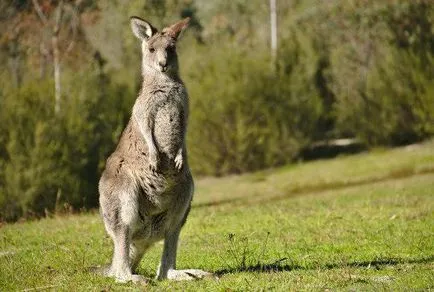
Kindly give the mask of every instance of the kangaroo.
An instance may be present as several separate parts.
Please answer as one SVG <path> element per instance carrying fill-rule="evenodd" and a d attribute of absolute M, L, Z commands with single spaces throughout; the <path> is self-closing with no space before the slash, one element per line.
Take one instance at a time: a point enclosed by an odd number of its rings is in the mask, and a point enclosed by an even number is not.
<path fill-rule="evenodd" d="M 185 139 L 189 109 L 188 94 L 178 72 L 178 60 L 176 50 L 176 43 L 181 32 L 188 26 L 189 17 L 163 29 L 161 33 L 148 22 L 138 17 L 131 17 L 130 22 L 133 33 L 141 41 L 142 55 L 142 72 L 143 80 L 142 87 L 133 107 L 131 117 L 121 136 L 116 149 L 107 160 L 106 166 L 99 183 L 100 208 L 106 230 L 114 242 L 114 251 L 111 265 L 101 271 L 106 276 L 114 277 L 118 281 L 147 282 L 143 277 L 134 273 L 145 251 L 155 242 L 164 239 L 164 248 L 157 274 L 157 279 L 187 280 L 201 278 L 212 274 L 197 269 L 176 270 L 177 245 L 180 231 L 189 213 L 194 187 L 193 180 L 188 164 Z"/>

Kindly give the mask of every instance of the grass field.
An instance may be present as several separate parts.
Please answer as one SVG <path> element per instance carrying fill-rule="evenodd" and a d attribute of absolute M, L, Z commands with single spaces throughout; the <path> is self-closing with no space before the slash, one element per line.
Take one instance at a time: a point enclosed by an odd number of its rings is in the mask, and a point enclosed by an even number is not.
<path fill-rule="evenodd" d="M 112 248 L 111 240 L 105 234 L 101 220 L 96 212 L 80 215 L 62 216 L 31 222 L 3 225 L 0 229 L 0 291 L 68 290 L 73 291 L 96 290 L 181 290 L 185 291 L 306 290 L 434 290 L 434 141 L 390 150 L 378 150 L 357 155 L 296 165 L 240 176 L 198 179 L 192 211 L 181 235 L 177 268 L 198 268 L 215 272 L 219 278 L 187 282 L 151 281 L 145 287 L 132 284 L 122 284 L 88 273 L 89 267 L 109 262 Z M 138 272 L 153 279 L 163 245 L 157 244 L 145 255 Z"/>

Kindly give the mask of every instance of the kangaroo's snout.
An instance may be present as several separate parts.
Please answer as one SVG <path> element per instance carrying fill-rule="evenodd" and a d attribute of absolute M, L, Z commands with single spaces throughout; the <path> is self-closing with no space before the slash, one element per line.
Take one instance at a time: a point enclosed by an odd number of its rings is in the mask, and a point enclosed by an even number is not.
<path fill-rule="evenodd" d="M 168 66 L 167 65 L 167 60 L 163 60 L 165 61 L 159 61 L 159 66 L 161 71 L 163 72 L 167 71 Z"/>
<path fill-rule="evenodd" d="M 162 51 L 164 52 L 159 52 L 158 57 L 158 66 L 161 72 L 166 72 L 168 68 L 168 55 L 166 51 Z"/>

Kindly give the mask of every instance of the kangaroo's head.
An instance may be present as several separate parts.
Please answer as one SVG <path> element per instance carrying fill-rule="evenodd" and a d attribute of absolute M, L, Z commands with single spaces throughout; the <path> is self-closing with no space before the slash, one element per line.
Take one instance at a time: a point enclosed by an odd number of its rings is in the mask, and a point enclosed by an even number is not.
<path fill-rule="evenodd" d="M 148 22 L 138 17 L 131 17 L 130 20 L 133 33 L 141 41 L 142 47 L 142 72 L 145 76 L 146 73 L 153 73 L 169 75 L 176 75 L 178 71 L 178 60 L 176 50 L 176 43 L 180 34 L 188 25 L 190 18 L 186 18 L 172 25 L 165 28 L 160 32 Z"/>

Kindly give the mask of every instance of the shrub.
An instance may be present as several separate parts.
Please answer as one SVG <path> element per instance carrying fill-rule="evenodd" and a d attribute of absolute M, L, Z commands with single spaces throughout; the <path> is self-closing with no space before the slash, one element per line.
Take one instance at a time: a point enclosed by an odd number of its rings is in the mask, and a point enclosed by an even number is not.
<path fill-rule="evenodd" d="M 282 60 L 275 71 L 269 59 L 260 53 L 237 52 L 222 56 L 229 48 L 216 48 L 206 54 L 207 62 L 195 59 L 196 70 L 188 75 L 187 81 L 191 97 L 191 114 L 189 130 L 189 148 L 191 152 L 191 163 L 195 172 L 199 174 L 211 174 L 218 175 L 251 171 L 290 162 L 298 153 L 299 149 L 308 143 L 321 110 L 321 105 L 315 87 L 312 82 L 315 71 L 305 67 L 301 60 L 304 55 L 294 42 L 294 51 L 282 53 Z M 294 54 L 300 54 L 299 58 L 294 58 Z M 208 46 L 202 50 L 211 50 Z"/>
<path fill-rule="evenodd" d="M 0 212 L 2 220 L 15 220 L 21 216 L 39 216 L 46 213 L 71 208 L 76 209 L 98 206 L 98 197 L 97 186 L 100 173 L 108 153 L 113 149 L 128 114 L 126 107 L 127 96 L 132 96 L 127 88 L 108 84 L 101 87 L 94 87 L 100 77 L 90 74 L 85 79 L 75 78 L 69 83 L 82 85 L 66 87 L 60 113 L 55 116 L 51 82 L 43 82 L 28 84 L 18 90 L 12 90 L 3 96 L 1 122 L 2 126 L 1 139 L 6 142 L 0 162 L 3 167 L 0 173 Z"/>

